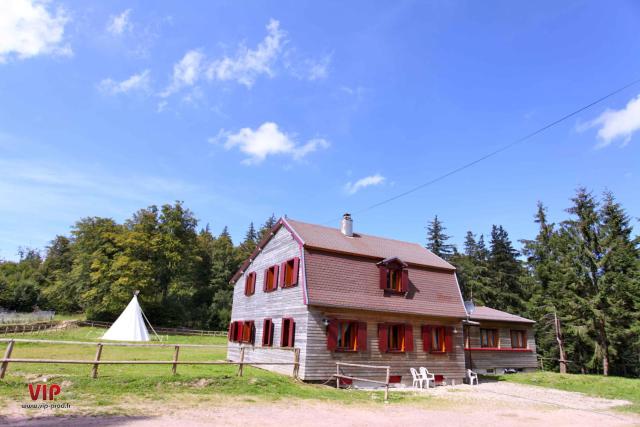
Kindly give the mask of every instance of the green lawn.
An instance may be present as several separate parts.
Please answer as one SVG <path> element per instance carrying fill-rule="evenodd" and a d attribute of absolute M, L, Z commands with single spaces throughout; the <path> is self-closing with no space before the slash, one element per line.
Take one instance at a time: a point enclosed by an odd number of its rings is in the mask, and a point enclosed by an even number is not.
<path fill-rule="evenodd" d="M 621 399 L 630 401 L 633 404 L 620 407 L 621 411 L 622 410 L 640 413 L 640 379 L 636 379 L 619 377 L 608 377 L 595 375 L 561 374 L 549 372 L 538 372 L 534 373 L 522 373 L 511 375 L 504 375 L 497 378 L 501 381 L 505 381 L 552 388 L 568 391 L 579 392 L 593 396 L 612 399 Z"/>
<path fill-rule="evenodd" d="M 325 386 L 305 384 L 286 376 L 251 367 L 245 367 L 243 378 L 237 376 L 237 366 L 178 365 L 178 375 L 171 375 L 171 365 L 100 365 L 98 379 L 90 379 L 91 365 L 51 364 L 10 364 L 5 379 L 0 381 L 0 408 L 12 403 L 26 403 L 30 401 L 27 382 L 44 380 L 62 385 L 62 392 L 58 397 L 57 401 L 70 403 L 77 413 L 127 413 L 126 405 L 135 402 L 177 402 L 181 401 L 198 402 L 213 402 L 230 398 L 275 400 L 287 398 L 331 400 L 349 403 L 381 401 L 383 392 L 345 391 Z M 34 358 L 92 360 L 95 356 L 96 347 L 75 345 L 15 343 L 12 358 Z M 172 360 L 174 348 L 117 347 L 104 346 L 102 354 L 102 360 Z M 97 342 L 105 329 L 82 327 L 68 330 L 33 334 L 15 334 L 14 338 L 69 340 Z M 180 348 L 180 360 L 225 360 L 226 348 L 185 348 Z M 168 343 L 213 344 L 226 345 L 226 337 L 178 336 L 165 336 Z M 390 392 L 390 402 L 415 400 L 411 395 Z M 7 343 L 0 343 L 0 354 L 4 354 Z"/>

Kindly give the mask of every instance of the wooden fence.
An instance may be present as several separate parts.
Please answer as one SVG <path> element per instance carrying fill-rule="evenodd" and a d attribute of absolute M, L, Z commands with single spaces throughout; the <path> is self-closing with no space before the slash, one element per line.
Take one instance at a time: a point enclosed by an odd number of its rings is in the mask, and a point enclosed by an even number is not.
<path fill-rule="evenodd" d="M 222 336 L 227 337 L 227 331 L 220 331 L 202 330 L 183 328 L 161 328 L 154 328 L 155 331 L 160 334 L 182 335 L 189 336 L 212 336 L 217 337 Z M 109 328 L 113 323 L 99 321 L 85 320 L 75 322 L 80 326 L 88 326 L 102 328 Z"/>
<path fill-rule="evenodd" d="M 388 400 L 389 385 L 390 375 L 390 366 L 369 365 L 348 363 L 340 362 L 336 362 L 336 374 L 333 375 L 336 379 L 336 388 L 340 388 L 340 379 L 347 379 L 352 380 L 369 382 L 386 386 L 385 387 L 384 399 L 386 403 Z M 341 366 L 358 367 L 365 368 L 386 370 L 386 377 L 385 381 L 382 381 L 345 375 L 341 373 L 340 368 Z"/>
<path fill-rule="evenodd" d="M 242 377 L 244 365 L 258 366 L 263 365 L 293 365 L 292 376 L 297 380 L 299 372 L 300 351 L 297 347 L 289 350 L 293 352 L 293 362 L 244 362 L 245 346 L 240 349 L 240 361 L 236 362 L 215 360 L 216 361 L 179 361 L 180 348 L 227 348 L 227 345 L 177 344 L 151 344 L 137 343 L 88 342 L 45 340 L 13 339 L 0 339 L 0 343 L 4 342 L 8 343 L 4 356 L 0 361 L 0 380 L 5 376 L 9 363 L 33 363 L 56 364 L 87 364 L 92 366 L 91 377 L 96 379 L 98 375 L 98 369 L 101 364 L 126 365 L 154 365 L 163 364 L 172 365 L 172 374 L 176 374 L 178 365 L 238 365 L 238 375 Z M 33 359 L 11 357 L 15 343 L 32 343 L 97 346 L 94 360 Z M 160 360 L 108 361 L 101 358 L 103 346 L 130 347 L 174 347 L 173 360 Z"/>
<path fill-rule="evenodd" d="M 27 324 L 0 325 L 0 334 L 14 334 L 19 333 L 21 334 L 26 333 L 37 332 L 50 329 L 58 325 L 62 322 L 56 321 L 48 321 L 46 322 L 39 322 Z"/>

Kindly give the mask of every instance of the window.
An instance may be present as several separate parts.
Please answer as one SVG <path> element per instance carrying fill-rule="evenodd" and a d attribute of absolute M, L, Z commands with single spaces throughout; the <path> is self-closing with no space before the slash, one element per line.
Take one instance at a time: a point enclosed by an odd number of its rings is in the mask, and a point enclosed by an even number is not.
<path fill-rule="evenodd" d="M 274 327 L 273 323 L 271 319 L 264 319 L 263 324 L 262 346 L 272 346 L 273 344 L 273 333 Z"/>
<path fill-rule="evenodd" d="M 492 348 L 498 348 L 499 346 L 498 329 L 480 329 L 481 337 L 481 347 Z"/>
<path fill-rule="evenodd" d="M 327 349 L 331 351 L 345 351 L 350 352 L 365 351 L 367 347 L 367 327 L 366 322 L 361 322 L 350 320 L 338 320 L 334 319 L 329 322 L 327 330 Z"/>
<path fill-rule="evenodd" d="M 297 257 L 287 261 L 282 264 L 281 269 L 281 287 L 283 288 L 297 286 L 298 282 L 299 258 Z"/>
<path fill-rule="evenodd" d="M 526 330 L 511 330 L 511 347 L 514 348 L 527 348 Z"/>
<path fill-rule="evenodd" d="M 228 336 L 229 341 L 234 342 L 241 342 L 243 330 L 243 322 L 241 321 L 235 321 L 230 323 L 229 327 Z"/>
<path fill-rule="evenodd" d="M 278 275 L 279 267 L 277 264 L 266 269 L 264 275 L 264 292 L 268 292 L 275 291 L 278 286 Z"/>
<path fill-rule="evenodd" d="M 245 295 L 248 296 L 253 295 L 255 292 L 256 272 L 251 272 L 246 276 L 245 283 Z"/>
<path fill-rule="evenodd" d="M 253 344 L 255 335 L 255 327 L 253 321 L 243 321 L 242 324 L 240 336 L 240 342 Z"/>
<path fill-rule="evenodd" d="M 379 342 L 379 348 L 381 352 L 406 352 L 413 351 L 413 329 L 412 325 L 406 324 L 379 324 L 378 334 Z"/>
<path fill-rule="evenodd" d="M 408 270 L 397 266 L 382 266 L 379 266 L 380 274 L 380 288 L 386 291 L 389 291 L 397 293 L 403 293 L 408 291 Z"/>
<path fill-rule="evenodd" d="M 422 335 L 424 350 L 425 352 L 436 353 L 444 353 L 453 351 L 453 328 L 446 326 L 435 326 L 427 325 L 422 327 Z"/>
<path fill-rule="evenodd" d="M 281 347 L 294 347 L 295 337 L 295 321 L 291 318 L 282 318 L 281 335 Z"/>

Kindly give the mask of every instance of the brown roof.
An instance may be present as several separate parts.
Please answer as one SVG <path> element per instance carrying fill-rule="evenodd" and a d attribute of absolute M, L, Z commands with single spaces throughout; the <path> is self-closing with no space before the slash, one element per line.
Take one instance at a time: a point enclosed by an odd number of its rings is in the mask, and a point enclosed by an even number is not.
<path fill-rule="evenodd" d="M 474 310 L 470 315 L 470 319 L 475 320 L 480 320 L 503 321 L 509 322 L 530 323 L 535 323 L 535 321 L 515 315 L 506 312 L 483 306 L 476 306 Z"/>
<path fill-rule="evenodd" d="M 395 256 L 406 263 L 450 270 L 455 270 L 455 267 L 434 254 L 419 244 L 380 237 L 354 233 L 353 237 L 345 237 L 338 228 L 329 227 L 301 222 L 287 218 L 286 220 L 304 241 L 305 247 L 322 249 L 347 254 L 359 255 L 384 259 Z"/>

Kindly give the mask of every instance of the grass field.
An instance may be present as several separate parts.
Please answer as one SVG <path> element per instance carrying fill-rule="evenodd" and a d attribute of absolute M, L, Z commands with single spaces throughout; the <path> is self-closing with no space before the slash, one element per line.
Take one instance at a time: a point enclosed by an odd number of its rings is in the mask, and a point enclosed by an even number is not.
<path fill-rule="evenodd" d="M 100 365 L 98 379 L 90 379 L 91 365 L 51 364 L 32 364 L 18 363 L 9 365 L 5 380 L 0 381 L 0 406 L 30 402 L 27 382 L 47 380 L 62 385 L 62 393 L 58 396 L 57 401 L 70 403 L 75 412 L 88 413 L 127 413 L 126 407 L 135 402 L 154 401 L 165 402 L 216 400 L 232 398 L 277 400 L 285 398 L 332 400 L 348 403 L 380 401 L 383 392 L 346 391 L 324 386 L 306 384 L 296 381 L 289 377 L 246 366 L 243 377 L 237 377 L 237 366 L 178 365 L 178 375 L 171 375 L 171 365 Z M 96 347 L 75 345 L 15 343 L 12 358 L 34 358 L 92 360 L 95 356 Z M 102 360 L 173 360 L 173 348 L 117 347 L 104 346 L 102 354 Z M 8 335 L 1 338 L 43 339 L 98 342 L 105 329 L 82 327 L 72 329 L 31 334 Z M 180 360 L 225 360 L 226 348 L 193 348 L 183 347 L 180 351 Z M 178 336 L 166 336 L 166 343 L 205 344 L 226 345 L 226 337 Z M 409 396 L 391 393 L 391 402 L 411 400 Z M 0 343 L 0 354 L 4 354 L 7 343 Z"/>
<path fill-rule="evenodd" d="M 640 379 L 625 378 L 619 377 L 608 377 L 593 375 L 563 374 L 548 372 L 538 372 L 532 373 L 499 376 L 499 380 L 523 384 L 534 385 L 568 391 L 578 392 L 593 396 L 611 399 L 619 399 L 631 401 L 632 405 L 620 406 L 620 410 L 640 413 Z"/>

